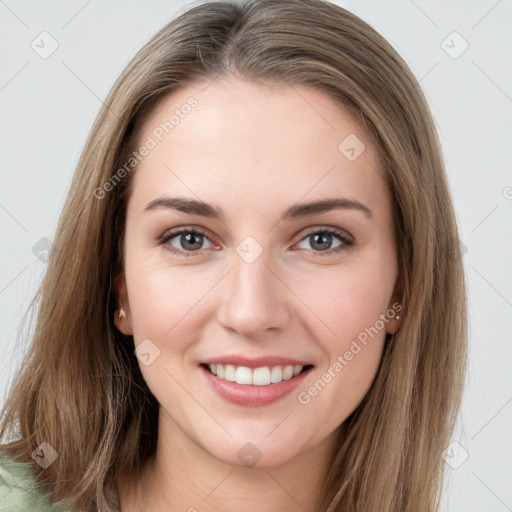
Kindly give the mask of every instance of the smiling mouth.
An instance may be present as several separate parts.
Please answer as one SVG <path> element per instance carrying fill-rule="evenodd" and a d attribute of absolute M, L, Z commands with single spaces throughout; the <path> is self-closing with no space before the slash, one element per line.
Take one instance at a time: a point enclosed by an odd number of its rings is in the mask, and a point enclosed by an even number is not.
<path fill-rule="evenodd" d="M 230 364 L 210 364 L 202 363 L 200 366 L 219 379 L 243 385 L 256 386 L 267 386 L 289 380 L 312 369 L 313 365 L 309 364 L 304 366 L 298 365 L 282 365 L 264 366 L 255 368 L 251 368 L 244 366 L 238 366 Z"/>

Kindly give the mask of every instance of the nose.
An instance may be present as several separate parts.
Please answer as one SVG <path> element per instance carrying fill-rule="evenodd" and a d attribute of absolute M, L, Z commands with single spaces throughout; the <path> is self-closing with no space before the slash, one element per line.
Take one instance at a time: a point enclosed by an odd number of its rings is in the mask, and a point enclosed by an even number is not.
<path fill-rule="evenodd" d="M 223 281 L 225 281 L 221 290 L 223 297 L 217 312 L 217 319 L 224 328 L 246 338 L 257 338 L 273 332 L 286 329 L 292 317 L 292 306 L 291 299 L 293 295 L 277 272 L 269 267 L 264 253 L 250 264 L 237 256 L 233 267 Z"/>

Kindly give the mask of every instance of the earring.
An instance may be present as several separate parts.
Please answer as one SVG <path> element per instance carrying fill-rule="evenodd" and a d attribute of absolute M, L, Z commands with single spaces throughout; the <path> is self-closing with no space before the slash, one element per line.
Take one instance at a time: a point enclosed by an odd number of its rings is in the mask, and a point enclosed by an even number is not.
<path fill-rule="evenodd" d="M 126 315 L 124 309 L 121 307 L 119 311 L 118 317 L 121 318 L 126 318 Z"/>
<path fill-rule="evenodd" d="M 396 315 L 396 319 L 399 320 L 400 319 L 400 315 Z"/>

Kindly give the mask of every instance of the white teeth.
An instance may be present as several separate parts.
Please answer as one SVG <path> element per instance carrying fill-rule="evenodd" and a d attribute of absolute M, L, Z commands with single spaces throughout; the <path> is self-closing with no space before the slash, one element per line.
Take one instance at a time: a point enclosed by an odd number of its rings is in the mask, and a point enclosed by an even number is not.
<path fill-rule="evenodd" d="M 282 381 L 282 368 L 279 366 L 274 366 L 271 371 L 270 379 L 271 383 L 278 383 Z"/>
<path fill-rule="evenodd" d="M 224 379 L 231 382 L 235 382 L 235 366 L 233 365 L 228 365 L 230 364 L 226 365 L 225 366 L 225 374 Z"/>
<path fill-rule="evenodd" d="M 253 369 L 253 385 L 258 385 L 263 386 L 271 384 L 270 371 L 270 367 L 261 367 Z"/>
<path fill-rule="evenodd" d="M 288 380 L 300 373 L 304 367 L 299 365 L 294 366 L 290 365 L 286 366 L 260 367 L 252 369 L 244 366 L 236 366 L 229 364 L 210 364 L 208 366 L 212 374 L 221 379 L 244 385 L 266 386 L 272 383 L 278 383 L 284 380 Z"/>
<path fill-rule="evenodd" d="M 253 377 L 252 372 L 249 368 L 240 366 L 241 367 L 237 367 L 235 375 L 235 381 L 239 384 L 253 385 Z"/>
<path fill-rule="evenodd" d="M 288 380 L 293 377 L 294 366 L 286 366 L 283 371 L 283 380 Z"/>

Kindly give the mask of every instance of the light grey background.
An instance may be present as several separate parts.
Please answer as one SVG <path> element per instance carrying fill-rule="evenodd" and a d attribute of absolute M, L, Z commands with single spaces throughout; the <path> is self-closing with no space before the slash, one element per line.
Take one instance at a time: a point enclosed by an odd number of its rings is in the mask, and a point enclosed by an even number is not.
<path fill-rule="evenodd" d="M 453 1 L 400 0 L 393 2 L 352 0 L 336 2 L 369 22 L 391 42 L 412 68 L 428 98 L 439 129 L 460 228 L 469 293 L 470 333 L 470 375 L 456 436 L 446 457 L 448 476 L 443 512 L 503 512 L 512 510 L 512 337 L 512 275 L 511 268 L 512 156 L 512 4 L 511 0 Z M 74 168 L 101 102 L 128 61 L 153 34 L 188 4 L 181 1 L 45 1 L 0 1 L 2 60 L 0 75 L 1 132 L 0 165 L 2 176 L 0 192 L 1 251 L 0 282 L 0 404 L 25 346 L 15 335 L 22 315 L 39 284 L 46 265 L 31 250 L 44 237 L 52 238 Z M 41 53 L 50 51 L 53 38 L 59 46 L 53 54 L 43 59 L 31 46 Z M 39 35 L 46 30 L 51 36 Z"/>

